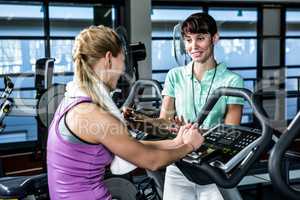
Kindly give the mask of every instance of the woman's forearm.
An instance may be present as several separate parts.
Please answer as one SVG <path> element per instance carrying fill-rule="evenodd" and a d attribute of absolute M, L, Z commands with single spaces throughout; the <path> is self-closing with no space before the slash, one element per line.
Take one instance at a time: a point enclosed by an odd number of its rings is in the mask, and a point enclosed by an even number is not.
<path fill-rule="evenodd" d="M 149 146 L 159 149 L 163 150 L 174 149 L 179 147 L 183 145 L 177 142 L 173 139 L 173 140 L 168 139 L 168 140 L 152 141 L 140 141 L 144 144 L 148 146 Z"/>

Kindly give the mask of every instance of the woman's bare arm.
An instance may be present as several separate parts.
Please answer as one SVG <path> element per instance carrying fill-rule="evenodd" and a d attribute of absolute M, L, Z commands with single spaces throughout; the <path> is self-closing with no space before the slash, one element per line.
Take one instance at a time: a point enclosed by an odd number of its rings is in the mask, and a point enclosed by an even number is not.
<path fill-rule="evenodd" d="M 173 118 L 175 114 L 175 98 L 168 96 L 164 96 L 163 99 L 161 108 L 160 117 L 161 118 L 168 120 Z"/>
<path fill-rule="evenodd" d="M 70 128 L 77 136 L 86 141 L 98 144 L 102 144 L 107 147 L 110 151 L 124 159 L 140 167 L 152 170 L 156 170 L 177 160 L 185 156 L 185 155 L 193 150 L 193 145 L 189 144 L 184 144 L 177 148 L 170 150 L 165 150 L 141 143 L 130 137 L 127 129 L 121 122 L 110 114 L 93 104 L 83 105 L 85 104 L 81 104 L 69 112 L 67 119 L 67 122 Z M 89 113 L 85 111 L 89 109 Z"/>
<path fill-rule="evenodd" d="M 230 104 L 228 105 L 227 106 L 227 110 L 224 122 L 226 124 L 235 125 L 239 125 L 241 121 L 243 107 L 242 105 L 234 104 Z"/>

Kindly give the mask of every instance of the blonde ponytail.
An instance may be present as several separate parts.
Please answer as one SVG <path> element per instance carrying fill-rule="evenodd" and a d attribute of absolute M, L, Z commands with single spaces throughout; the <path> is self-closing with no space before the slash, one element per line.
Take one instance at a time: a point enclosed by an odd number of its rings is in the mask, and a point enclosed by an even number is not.
<path fill-rule="evenodd" d="M 115 32 L 111 29 L 107 27 L 101 26 L 94 26 L 84 30 L 76 37 L 74 46 L 73 55 L 73 60 L 75 65 L 74 74 L 74 79 L 79 85 L 82 90 L 85 91 L 88 96 L 91 97 L 92 101 L 105 110 L 109 110 L 105 104 L 103 98 L 99 92 L 99 84 L 103 84 L 99 79 L 91 67 L 99 61 L 99 59 L 105 56 L 106 52 L 110 51 L 115 58 L 122 50 L 121 42 L 119 38 Z"/>

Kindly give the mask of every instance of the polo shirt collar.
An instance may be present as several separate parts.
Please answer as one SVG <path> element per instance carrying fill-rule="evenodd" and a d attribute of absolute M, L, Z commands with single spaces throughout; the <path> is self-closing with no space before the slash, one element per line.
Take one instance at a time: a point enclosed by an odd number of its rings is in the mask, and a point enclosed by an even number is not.
<path fill-rule="evenodd" d="M 186 75 L 191 77 L 192 75 L 192 71 L 193 61 L 189 62 L 191 63 L 188 63 L 184 69 L 185 76 Z"/>
<path fill-rule="evenodd" d="M 184 72 L 186 76 L 192 77 L 192 71 L 193 61 L 189 63 L 188 63 L 186 67 L 184 68 Z M 224 63 L 220 63 L 216 66 L 217 74 L 215 75 L 224 73 L 227 68 L 227 67 Z M 204 73 L 203 80 L 210 79 L 211 76 L 213 76 L 215 69 L 216 68 L 213 68 L 208 70 Z"/>

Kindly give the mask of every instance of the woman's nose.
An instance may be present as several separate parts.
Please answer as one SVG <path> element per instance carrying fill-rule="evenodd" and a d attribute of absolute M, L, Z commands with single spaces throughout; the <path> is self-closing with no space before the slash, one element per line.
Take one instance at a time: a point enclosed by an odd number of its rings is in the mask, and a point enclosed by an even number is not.
<path fill-rule="evenodd" d="M 197 46 L 197 44 L 195 40 L 192 40 L 191 45 L 191 46 L 194 50 Z"/>

